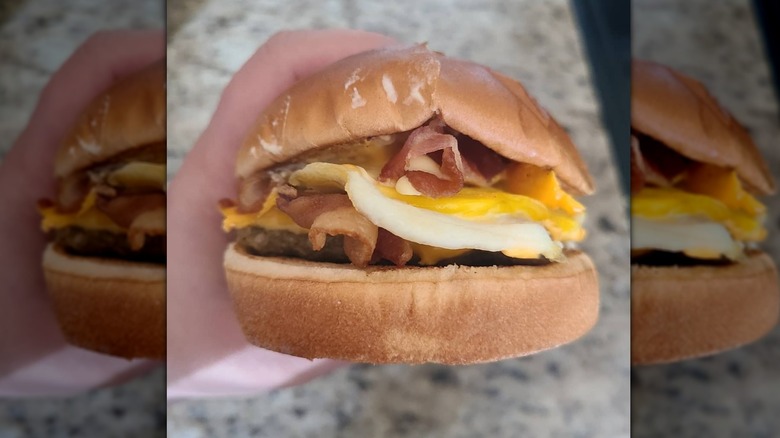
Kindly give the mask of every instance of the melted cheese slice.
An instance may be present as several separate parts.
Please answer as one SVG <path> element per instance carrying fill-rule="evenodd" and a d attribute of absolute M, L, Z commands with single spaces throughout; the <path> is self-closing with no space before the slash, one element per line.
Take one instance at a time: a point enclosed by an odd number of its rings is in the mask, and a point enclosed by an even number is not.
<path fill-rule="evenodd" d="M 766 208 L 743 188 L 735 171 L 720 167 L 707 164 L 702 164 L 687 172 L 681 187 L 687 191 L 708 196 L 719 200 L 731 210 L 744 213 L 753 217 L 760 217 L 765 214 Z"/>
<path fill-rule="evenodd" d="M 416 243 L 411 243 L 414 254 L 418 255 L 421 265 L 436 265 L 439 261 L 456 257 L 468 253 L 470 249 L 459 249 L 455 250 L 438 248 Z"/>
<path fill-rule="evenodd" d="M 95 208 L 95 203 L 97 198 L 97 194 L 93 189 L 86 197 L 81 207 L 77 212 L 71 213 L 64 213 L 58 212 L 55 206 L 40 208 L 39 211 L 43 218 L 41 226 L 45 233 L 51 230 L 73 226 L 91 230 L 100 230 L 121 232 L 125 229 L 114 223 L 107 215 Z"/>
<path fill-rule="evenodd" d="M 559 210 L 571 216 L 581 215 L 586 211 L 584 206 L 563 190 L 554 172 L 540 167 L 524 163 L 513 163 L 507 170 L 505 185 L 506 190 L 513 193 L 530 197 L 539 201 L 552 210 Z"/>
<path fill-rule="evenodd" d="M 233 230 L 253 226 L 261 227 L 270 230 L 277 230 L 288 231 L 300 234 L 307 234 L 308 230 L 299 226 L 287 215 L 279 210 L 276 206 L 276 201 L 279 196 L 275 188 L 268 196 L 260 210 L 254 213 L 240 213 L 236 206 L 226 207 L 220 207 L 223 217 L 222 229 L 226 232 Z"/>

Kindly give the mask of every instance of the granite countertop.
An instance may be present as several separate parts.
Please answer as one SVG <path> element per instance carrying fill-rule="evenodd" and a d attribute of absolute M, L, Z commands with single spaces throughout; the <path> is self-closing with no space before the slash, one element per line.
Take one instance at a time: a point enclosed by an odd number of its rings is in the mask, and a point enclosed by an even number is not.
<path fill-rule="evenodd" d="M 90 0 L 71 0 L 64 2 L 53 0 L 15 0 L 4 2 L 0 10 L 0 98 L 0 160 L 24 127 L 36 103 L 40 91 L 62 62 L 92 33 L 100 29 L 123 28 L 161 28 L 164 22 L 163 7 L 161 0 L 112 0 L 108 2 L 97 2 Z M 165 402 L 165 374 L 161 368 L 150 374 L 113 388 L 97 390 L 71 398 L 15 400 L 0 400 L 0 437 L 123 436 L 164 436 Z"/>
<path fill-rule="evenodd" d="M 749 130 L 776 178 L 780 177 L 780 148 L 776 147 L 780 134 L 780 113 L 749 0 L 666 2 L 642 0 L 633 2 L 634 23 L 633 30 L 635 56 L 665 63 L 701 80 L 728 110 Z M 669 365 L 636 368 L 632 374 L 632 427 L 635 437 L 675 436 L 682 437 L 719 436 L 739 436 L 766 437 L 777 436 L 780 424 L 780 326 L 766 337 L 749 346 L 712 357 Z M 769 210 L 767 221 L 770 236 L 763 246 L 776 260 L 780 260 L 780 197 L 774 196 L 764 200 Z"/>
<path fill-rule="evenodd" d="M 592 231 L 584 246 L 599 267 L 602 303 L 599 324 L 578 342 L 529 357 L 476 366 L 351 366 L 301 386 L 240 399 L 178 401 L 168 404 L 168 432 L 173 436 L 201 437 L 214 436 L 430 436 L 500 436 L 609 437 L 629 435 L 629 286 L 628 239 L 625 204 L 620 195 L 589 73 L 568 1 L 432 1 L 399 5 L 394 2 L 356 2 L 349 0 L 275 2 L 270 0 L 221 1 L 178 2 L 168 13 L 172 20 L 168 55 L 169 173 L 173 173 L 210 119 L 221 92 L 233 74 L 268 36 L 284 28 L 353 27 L 386 33 L 408 43 L 427 41 L 432 49 L 485 64 L 521 80 L 542 105 L 572 134 L 598 184 L 598 194 L 584 199 L 589 209 L 587 227 Z"/>

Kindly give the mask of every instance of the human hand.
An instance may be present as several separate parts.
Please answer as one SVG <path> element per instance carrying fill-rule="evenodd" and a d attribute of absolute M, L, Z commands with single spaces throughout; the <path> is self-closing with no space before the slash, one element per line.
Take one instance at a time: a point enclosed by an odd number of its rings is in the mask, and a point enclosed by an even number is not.
<path fill-rule="evenodd" d="M 356 53 L 396 43 L 392 38 L 367 32 L 342 30 L 282 32 L 269 39 L 234 76 L 222 95 L 219 105 L 209 125 L 187 157 L 169 188 L 168 215 L 169 230 L 168 239 L 168 397 L 251 394 L 276 387 L 300 383 L 339 366 L 340 362 L 325 360 L 309 360 L 273 352 L 253 346 L 246 341 L 237 322 L 227 288 L 222 258 L 229 239 L 221 230 L 221 217 L 217 209 L 219 199 L 236 197 L 235 160 L 244 137 L 259 114 L 275 97 L 299 80 L 340 59 Z"/>
<path fill-rule="evenodd" d="M 43 91 L 28 124 L 0 165 L 0 300 L 0 395 L 22 396 L 29 395 L 66 395 L 97 387 L 118 383 L 158 365 L 159 362 L 139 360 L 130 361 L 84 350 L 67 344 L 58 326 L 43 282 L 41 259 L 45 244 L 45 237 L 40 228 L 40 217 L 36 209 L 36 202 L 42 198 L 51 198 L 55 192 L 54 159 L 59 146 L 87 104 L 118 79 L 141 69 L 165 56 L 165 36 L 162 30 L 97 32 L 81 45 L 53 76 Z"/>

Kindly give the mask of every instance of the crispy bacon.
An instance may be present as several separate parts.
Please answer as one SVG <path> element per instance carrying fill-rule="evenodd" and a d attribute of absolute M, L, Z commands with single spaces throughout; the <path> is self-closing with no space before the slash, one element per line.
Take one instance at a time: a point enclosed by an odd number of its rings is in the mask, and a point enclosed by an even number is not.
<path fill-rule="evenodd" d="M 644 183 L 662 187 L 671 187 L 678 179 L 692 164 L 692 160 L 680 154 L 654 138 L 635 132 L 637 147 L 641 159 L 639 163 L 644 176 Z"/>
<path fill-rule="evenodd" d="M 399 267 L 403 266 L 413 257 L 413 251 L 409 242 L 404 239 L 397 236 L 382 228 L 379 228 L 377 237 L 376 246 L 371 262 L 376 263 L 382 260 L 387 260 Z"/>
<path fill-rule="evenodd" d="M 239 182 L 238 199 L 238 210 L 243 213 L 256 211 L 260 210 L 265 201 L 273 189 L 273 183 L 267 172 L 259 172 L 243 179 Z"/>
<path fill-rule="evenodd" d="M 324 247 L 327 235 L 335 236 L 340 235 L 344 236 L 344 252 L 353 264 L 357 266 L 365 267 L 371 260 L 377 240 L 378 231 L 376 226 L 354 209 L 347 195 L 343 194 L 319 194 L 302 196 L 292 199 L 282 196 L 277 199 L 277 206 L 301 227 L 309 229 L 309 239 L 315 251 L 319 251 Z"/>
<path fill-rule="evenodd" d="M 142 249 L 145 243 L 147 236 L 154 236 L 165 235 L 166 231 L 166 214 L 165 207 L 145 211 L 134 218 L 128 229 L 127 236 L 129 246 L 134 251 L 138 251 Z"/>
<path fill-rule="evenodd" d="M 86 172 L 77 172 L 66 177 L 61 180 L 58 187 L 58 193 L 57 202 L 59 211 L 65 213 L 72 213 L 78 211 L 90 190 L 90 179 Z"/>
<path fill-rule="evenodd" d="M 316 218 L 325 212 L 344 207 L 352 207 L 352 203 L 346 194 L 318 194 L 302 196 L 292 199 L 282 196 L 277 199 L 277 207 L 291 218 L 295 223 L 304 228 L 310 229 Z"/>
<path fill-rule="evenodd" d="M 461 135 L 457 137 L 458 143 L 458 148 L 461 154 L 464 167 L 464 178 L 466 182 L 480 186 L 488 186 L 495 176 L 504 171 L 509 164 L 509 160 L 503 157 L 476 140 L 465 135 Z"/>
<path fill-rule="evenodd" d="M 113 222 L 123 227 L 129 227 L 138 216 L 145 212 L 157 209 L 164 209 L 166 205 L 166 198 L 164 193 L 153 193 L 125 195 L 109 198 L 99 197 L 95 207 L 107 215 Z"/>
<path fill-rule="evenodd" d="M 411 132 L 404 145 L 398 153 L 385 164 L 380 174 L 380 180 L 384 182 L 397 180 L 405 175 L 416 190 L 427 196 L 435 198 L 454 195 L 462 189 L 464 183 L 463 172 L 463 165 L 456 138 L 452 135 L 444 133 L 444 124 L 439 119 L 434 121 Z M 414 158 L 440 151 L 441 155 L 440 161 L 442 178 L 427 172 L 416 170 L 410 170 L 410 164 Z"/>
<path fill-rule="evenodd" d="M 351 206 L 348 207 L 341 207 L 324 212 L 316 217 L 309 231 L 309 239 L 315 251 L 319 251 L 324 247 L 327 235 L 335 236 L 344 235 L 344 252 L 354 266 L 365 267 L 371 260 L 377 240 L 378 228 L 366 218 Z"/>

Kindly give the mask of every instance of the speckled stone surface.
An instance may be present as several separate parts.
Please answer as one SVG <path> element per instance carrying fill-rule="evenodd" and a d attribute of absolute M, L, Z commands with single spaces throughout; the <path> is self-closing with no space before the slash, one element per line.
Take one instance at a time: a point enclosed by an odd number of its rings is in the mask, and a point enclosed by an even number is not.
<path fill-rule="evenodd" d="M 26 123 L 37 101 L 38 95 L 53 73 L 88 36 L 101 29 L 138 28 L 162 28 L 164 24 L 164 2 L 160 0 L 112 0 L 101 2 L 90 0 L 70 0 L 63 2 L 55 0 L 14 0 L 3 6 L 0 22 L 0 119 L 0 157 L 9 148 Z"/>
<path fill-rule="evenodd" d="M 642 0 L 634 2 L 633 44 L 635 56 L 665 63 L 701 80 L 728 110 L 747 127 L 769 163 L 775 177 L 780 177 L 780 114 L 749 0 L 707 1 L 668 1 Z M 632 397 L 633 437 L 675 436 L 685 437 L 720 436 L 745 437 L 777 437 L 780 432 L 780 328 L 776 328 L 771 334 L 758 342 L 743 348 L 708 358 L 688 361 L 670 365 L 636 368 L 632 374 Z M 765 200 L 769 209 L 767 223 L 771 237 L 763 246 L 776 260 L 780 259 L 780 197 L 774 196 Z"/>
<path fill-rule="evenodd" d="M 113 0 L 102 2 L 90 0 L 16 0 L 3 3 L 0 27 L 0 129 L 0 159 L 21 131 L 36 103 L 38 94 L 56 69 L 90 34 L 100 29 L 121 28 L 162 28 L 164 21 L 162 1 L 156 0 Z M 54 399 L 0 400 L 0 437 L 64 437 L 68 436 L 101 437 L 147 437 L 164 436 L 165 398 L 165 376 L 162 368 L 150 374 L 114 388 L 93 391 L 77 397 Z"/>
<path fill-rule="evenodd" d="M 627 222 L 624 215 L 625 202 L 618 193 L 616 178 L 572 12 L 566 0 L 497 2 L 488 1 L 364 2 L 345 0 L 305 1 L 201 1 L 171 3 L 168 17 L 185 17 L 169 27 L 176 30 L 169 40 L 169 172 L 173 172 L 210 119 L 221 92 L 231 76 L 269 35 L 284 28 L 353 27 L 386 33 L 407 42 L 427 41 L 433 49 L 483 63 L 520 80 L 570 133 L 584 155 L 598 185 L 598 195 L 583 199 L 589 208 L 588 228 L 592 231 L 585 245 L 600 270 L 602 304 L 599 324 L 578 342 L 530 357 L 474 366 L 352 366 L 301 386 L 242 399 L 180 401 L 169 404 L 167 428 L 170 436 L 193 437 L 228 436 L 276 437 L 369 436 L 398 437 L 546 436 L 559 437 L 627 437 L 629 425 L 629 299 Z"/>

